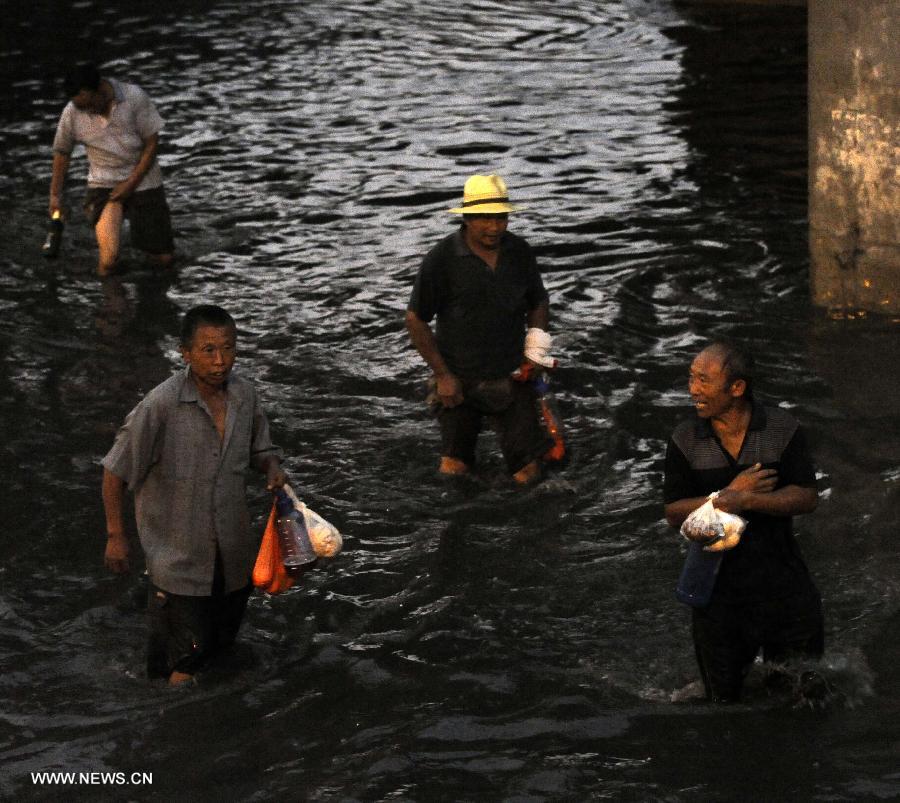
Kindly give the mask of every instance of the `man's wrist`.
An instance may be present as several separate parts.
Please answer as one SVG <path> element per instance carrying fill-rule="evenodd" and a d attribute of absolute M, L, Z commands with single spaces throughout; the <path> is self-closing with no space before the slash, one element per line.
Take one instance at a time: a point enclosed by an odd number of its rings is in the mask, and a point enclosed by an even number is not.
<path fill-rule="evenodd" d="M 738 513 L 749 508 L 749 501 L 750 492 L 738 490 L 727 487 L 719 492 L 717 499 L 722 499 L 722 494 L 725 494 L 725 499 L 727 506 L 733 509 L 729 512 Z"/>

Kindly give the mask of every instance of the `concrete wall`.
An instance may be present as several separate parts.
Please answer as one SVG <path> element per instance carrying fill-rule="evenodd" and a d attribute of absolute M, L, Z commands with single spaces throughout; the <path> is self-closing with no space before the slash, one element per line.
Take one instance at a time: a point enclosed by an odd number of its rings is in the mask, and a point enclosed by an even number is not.
<path fill-rule="evenodd" d="M 812 300 L 837 315 L 854 315 L 864 312 L 900 313 L 900 59 L 900 0 L 808 0 L 809 46 L 809 211 Z"/>
<path fill-rule="evenodd" d="M 783 6 L 806 6 L 809 0 L 679 0 L 677 2 L 688 3 L 695 5 L 760 5 Z M 848 2 L 853 2 L 853 0 L 848 0 Z"/>

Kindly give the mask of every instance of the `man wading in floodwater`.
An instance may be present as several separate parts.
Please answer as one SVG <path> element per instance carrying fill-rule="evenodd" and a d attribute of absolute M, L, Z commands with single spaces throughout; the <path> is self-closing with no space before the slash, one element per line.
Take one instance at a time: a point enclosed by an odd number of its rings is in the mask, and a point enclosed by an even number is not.
<path fill-rule="evenodd" d="M 434 373 L 434 393 L 429 397 L 440 427 L 442 443 L 440 473 L 464 474 L 474 465 L 476 441 L 486 415 L 494 420 L 508 469 L 518 483 L 526 484 L 540 477 L 540 458 L 553 444 L 538 419 L 535 389 L 528 383 L 511 381 L 511 375 L 526 359 L 538 365 L 550 365 L 549 302 L 532 249 L 525 240 L 507 231 L 508 214 L 516 209 L 509 202 L 506 185 L 498 175 L 474 175 L 465 182 L 463 206 L 448 211 L 462 215 L 462 225 L 428 252 L 416 277 L 405 320 L 412 343 Z M 436 317 L 436 333 L 428 325 Z"/>
<path fill-rule="evenodd" d="M 821 657 L 824 648 L 822 604 L 792 533 L 792 516 L 812 512 L 817 506 L 816 476 L 801 426 L 784 408 L 759 405 L 752 395 L 752 358 L 733 344 L 715 342 L 703 350 L 691 363 L 689 387 L 697 418 L 680 423 L 669 442 L 665 462 L 665 512 L 668 523 L 676 528 L 716 490 L 715 508 L 744 517 L 749 522 L 737 546 L 724 554 L 709 604 L 692 608 L 692 630 L 696 655 L 708 698 L 719 703 L 739 700 L 744 678 L 760 649 L 766 662 L 780 662 L 795 656 Z"/>
<path fill-rule="evenodd" d="M 65 92 L 69 100 L 60 117 L 53 145 L 54 155 L 49 204 L 50 216 L 62 211 L 62 194 L 72 152 L 77 142 L 85 145 L 89 165 L 88 188 L 85 197 L 85 213 L 94 227 L 99 250 L 97 273 L 103 277 L 114 272 L 119 255 L 122 224 L 125 217 L 130 220 L 132 245 L 146 253 L 155 265 L 166 268 L 172 266 L 174 249 L 169 210 L 165 197 L 161 172 L 156 156 L 160 132 L 163 122 L 150 98 L 138 86 L 101 76 L 94 64 L 85 64 L 72 69 L 65 78 Z"/>
<path fill-rule="evenodd" d="M 250 529 L 246 498 L 245 476 L 251 467 L 265 475 L 268 489 L 282 488 L 286 480 L 278 450 L 271 442 L 268 422 L 253 384 L 232 372 L 236 351 L 237 332 L 234 320 L 222 307 L 203 304 L 188 311 L 182 324 L 181 349 L 187 367 L 151 390 L 128 415 L 109 453 L 104 457 L 102 493 L 107 525 L 106 566 L 118 574 L 129 570 L 129 549 L 124 530 L 123 510 L 125 486 L 134 490 L 136 519 L 151 584 L 148 599 L 150 629 L 147 666 L 150 677 L 166 677 L 172 685 L 190 680 L 219 649 L 229 646 L 236 637 L 252 588 L 251 573 L 259 546 L 258 536 Z"/>

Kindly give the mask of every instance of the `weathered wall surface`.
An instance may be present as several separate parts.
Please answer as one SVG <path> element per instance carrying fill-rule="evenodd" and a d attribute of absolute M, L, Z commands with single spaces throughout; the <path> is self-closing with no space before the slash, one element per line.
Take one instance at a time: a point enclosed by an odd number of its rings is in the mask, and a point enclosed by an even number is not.
<path fill-rule="evenodd" d="M 809 0 L 679 0 L 679 2 L 686 3 L 691 3 L 695 5 L 761 5 L 784 6 L 806 6 Z"/>
<path fill-rule="evenodd" d="M 900 0 L 809 0 L 809 214 L 812 294 L 814 302 L 839 315 L 870 311 L 894 315 L 900 312 L 900 124 Z"/>

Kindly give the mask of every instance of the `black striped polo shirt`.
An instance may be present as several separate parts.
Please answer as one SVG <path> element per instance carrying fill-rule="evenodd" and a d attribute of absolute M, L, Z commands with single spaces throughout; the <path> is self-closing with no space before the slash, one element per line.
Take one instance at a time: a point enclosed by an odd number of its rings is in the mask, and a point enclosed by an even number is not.
<path fill-rule="evenodd" d="M 777 489 L 789 485 L 816 486 L 815 472 L 802 429 L 796 419 L 783 408 L 754 404 L 748 431 L 736 461 L 721 444 L 708 420 L 697 418 L 679 423 L 668 443 L 665 464 L 664 501 L 668 504 L 684 498 L 702 497 L 724 488 L 742 471 L 757 463 L 778 472 Z M 742 514 L 749 522 L 738 547 L 725 553 L 716 586 L 715 596 L 731 602 L 745 602 L 784 597 L 805 589 L 810 581 L 806 567 L 792 531 L 792 518 L 750 512 Z"/>

